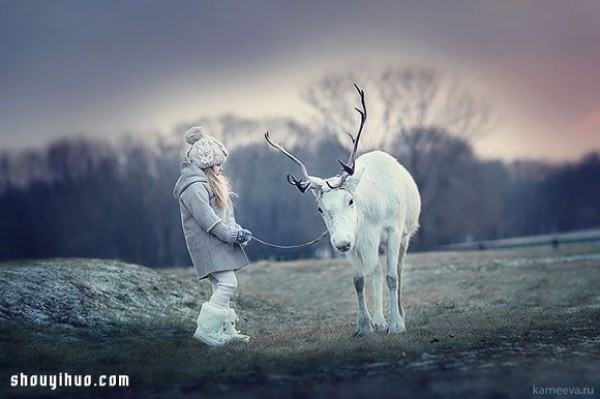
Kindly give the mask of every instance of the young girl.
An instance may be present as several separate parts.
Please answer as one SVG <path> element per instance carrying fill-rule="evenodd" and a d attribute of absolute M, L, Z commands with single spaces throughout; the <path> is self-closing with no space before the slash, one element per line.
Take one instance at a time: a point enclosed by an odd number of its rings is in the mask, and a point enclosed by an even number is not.
<path fill-rule="evenodd" d="M 179 201 L 183 229 L 187 247 L 199 279 L 209 278 L 212 286 L 212 295 L 209 301 L 203 304 L 197 320 L 197 328 L 193 336 L 197 340 L 212 346 L 222 345 L 233 340 L 247 342 L 250 337 L 240 334 L 235 328 L 235 322 L 239 319 L 234 310 L 230 308 L 230 299 L 236 291 L 238 283 L 234 272 L 246 266 L 249 262 L 242 248 L 251 240 L 251 232 L 238 225 L 235 220 L 231 199 L 233 195 L 229 181 L 221 173 L 222 166 L 229 154 L 224 146 L 200 126 L 190 128 L 184 135 L 185 141 L 191 145 L 181 166 L 181 175 L 175 185 L 174 195 Z"/>

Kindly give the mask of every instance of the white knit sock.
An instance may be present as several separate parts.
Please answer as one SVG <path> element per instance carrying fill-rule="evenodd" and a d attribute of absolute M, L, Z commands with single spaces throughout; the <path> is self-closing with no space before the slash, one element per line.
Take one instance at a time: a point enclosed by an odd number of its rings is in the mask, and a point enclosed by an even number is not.
<path fill-rule="evenodd" d="M 213 293 L 209 302 L 215 306 L 223 308 L 229 308 L 230 299 L 236 291 L 238 284 L 234 271 L 224 271 L 222 272 L 214 272 L 209 276 L 213 289 Z"/>

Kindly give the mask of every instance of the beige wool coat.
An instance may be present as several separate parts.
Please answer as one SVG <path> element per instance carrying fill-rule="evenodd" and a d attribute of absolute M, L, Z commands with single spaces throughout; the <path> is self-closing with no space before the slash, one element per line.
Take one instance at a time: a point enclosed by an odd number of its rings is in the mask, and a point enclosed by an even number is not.
<path fill-rule="evenodd" d="M 227 243 L 210 233 L 211 229 L 220 221 L 234 228 L 238 228 L 232 207 L 221 208 L 215 204 L 215 196 L 210 186 L 203 170 L 194 164 L 184 161 L 181 166 L 181 175 L 177 181 L 173 193 L 175 198 L 179 200 L 182 225 L 186 243 L 192 261 L 199 279 L 206 278 L 211 272 L 231 270 L 238 270 L 248 265 L 249 261 L 242 247 L 238 244 Z"/>

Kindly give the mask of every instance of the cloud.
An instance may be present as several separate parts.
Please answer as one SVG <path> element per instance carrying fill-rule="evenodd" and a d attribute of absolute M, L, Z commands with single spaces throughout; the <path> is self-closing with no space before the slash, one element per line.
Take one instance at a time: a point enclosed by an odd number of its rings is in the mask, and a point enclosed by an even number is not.
<path fill-rule="evenodd" d="M 94 130 L 95 134 L 116 135 L 131 129 L 168 129 L 184 121 L 219 112 L 235 112 L 247 116 L 289 113 L 298 116 L 299 96 L 305 85 L 322 73 L 360 65 L 421 63 L 458 72 L 463 83 L 476 85 L 489 98 L 497 101 L 510 123 L 495 133 L 514 128 L 538 140 L 549 132 L 557 137 L 597 101 L 600 84 L 596 76 L 600 66 L 600 46 L 599 3 L 583 0 L 576 3 L 548 0 L 542 5 L 523 1 L 430 3 L 389 1 L 351 2 L 341 0 L 289 2 L 271 0 L 203 2 L 183 0 L 168 2 L 160 0 L 83 2 L 72 0 L 45 2 L 25 0 L 5 3 L 0 18 L 0 147 L 14 148 L 42 143 L 54 137 Z"/>

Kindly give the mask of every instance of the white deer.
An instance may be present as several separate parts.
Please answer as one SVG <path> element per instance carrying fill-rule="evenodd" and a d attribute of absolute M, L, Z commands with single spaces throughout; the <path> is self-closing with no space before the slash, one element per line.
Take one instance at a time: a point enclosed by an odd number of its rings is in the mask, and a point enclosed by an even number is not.
<path fill-rule="evenodd" d="M 390 155 L 381 151 L 373 151 L 356 158 L 356 153 L 367 114 L 363 91 L 355 84 L 361 99 L 362 111 L 356 108 L 361 117 L 360 125 L 356 138 L 351 135 L 354 146 L 348 162 L 339 161 L 343 168 L 343 174 L 326 179 L 310 176 L 304 164 L 281 145 L 272 142 L 268 132 L 264 135 L 269 144 L 287 156 L 299 166 L 304 177 L 300 181 L 288 173 L 287 180 L 303 193 L 310 189 L 316 197 L 318 208 L 329 232 L 332 246 L 345 254 L 353 266 L 353 280 L 358 299 L 357 335 L 378 331 L 386 331 L 391 334 L 405 332 L 404 310 L 402 304 L 401 284 L 404 259 L 411 235 L 418 229 L 421 201 L 417 186 L 409 172 Z M 366 305 L 364 291 L 365 277 L 373 275 L 373 317 L 369 312 Z M 387 324 L 384 316 L 382 290 L 384 275 L 389 293 L 389 320 Z M 384 264 L 379 262 L 379 247 L 385 248 L 386 259 Z"/>

